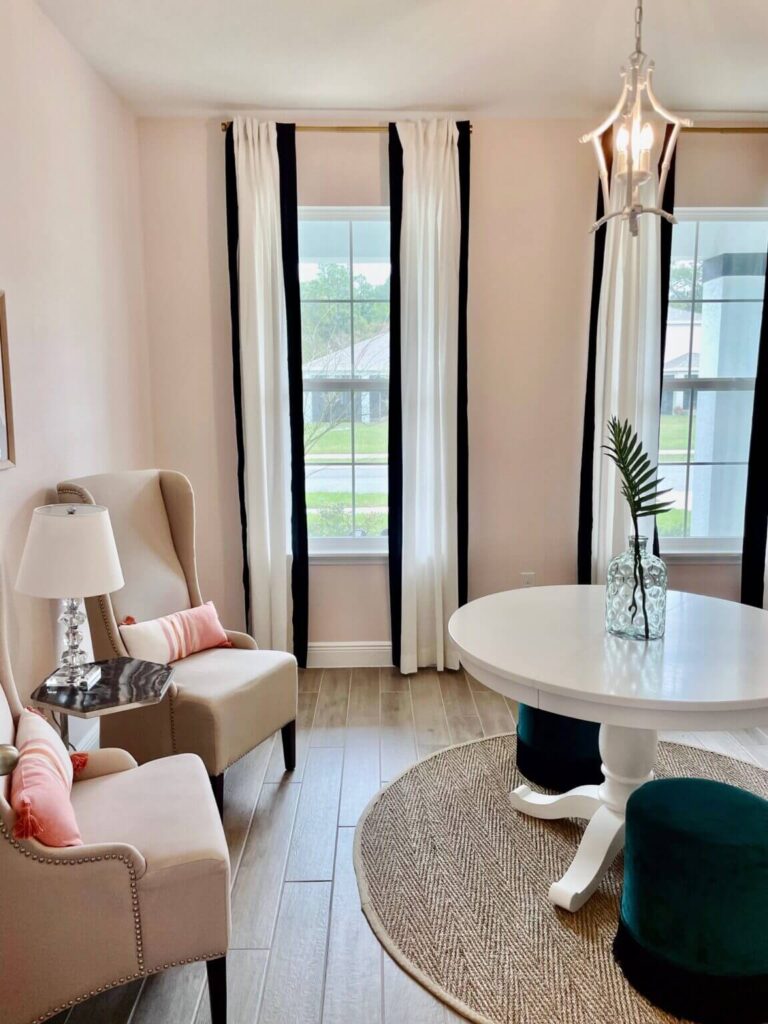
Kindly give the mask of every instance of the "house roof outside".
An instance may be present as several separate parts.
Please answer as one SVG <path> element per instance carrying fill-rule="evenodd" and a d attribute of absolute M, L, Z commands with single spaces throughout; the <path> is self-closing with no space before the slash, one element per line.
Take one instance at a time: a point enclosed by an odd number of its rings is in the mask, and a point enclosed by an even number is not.
<path fill-rule="evenodd" d="M 353 374 L 357 377 L 368 377 L 379 379 L 388 377 L 389 368 L 390 335 L 388 330 L 357 342 L 351 347 L 347 345 L 328 354 L 314 358 L 303 365 L 304 377 L 319 379 L 349 379 Z"/>
<path fill-rule="evenodd" d="M 688 376 L 689 362 L 689 354 L 685 352 L 674 358 L 665 361 L 664 370 L 665 376 L 670 374 L 677 377 Z M 698 376 L 699 366 L 699 352 L 693 352 L 691 358 L 691 376 L 695 377 Z"/>

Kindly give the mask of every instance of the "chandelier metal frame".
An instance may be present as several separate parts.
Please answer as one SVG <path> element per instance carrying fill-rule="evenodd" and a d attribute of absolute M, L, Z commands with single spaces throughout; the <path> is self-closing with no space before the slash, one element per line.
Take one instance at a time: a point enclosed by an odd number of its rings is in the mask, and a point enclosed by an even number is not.
<path fill-rule="evenodd" d="M 675 215 L 663 209 L 663 195 L 674 151 L 682 128 L 693 126 L 691 120 L 677 116 L 666 108 L 656 97 L 653 86 L 654 61 L 649 59 L 642 49 L 643 0 L 637 0 L 635 11 L 635 50 L 629 55 L 628 64 L 621 71 L 623 86 L 620 98 L 611 112 L 600 125 L 580 138 L 581 143 L 592 142 L 598 164 L 605 214 L 593 224 L 591 231 L 595 231 L 613 218 L 628 220 L 631 235 L 636 236 L 638 232 L 638 218 L 644 214 L 651 214 L 665 219 L 671 223 L 676 223 Z M 635 138 L 639 136 L 643 122 L 643 100 L 644 96 L 654 113 L 673 128 L 663 146 L 655 206 L 643 206 L 639 199 L 639 187 L 642 182 L 639 178 L 635 164 Z M 627 131 L 628 142 L 626 156 L 625 197 L 621 209 L 611 212 L 611 182 L 601 142 L 602 134 L 621 120 Z M 614 189 L 622 185 L 614 174 Z"/>

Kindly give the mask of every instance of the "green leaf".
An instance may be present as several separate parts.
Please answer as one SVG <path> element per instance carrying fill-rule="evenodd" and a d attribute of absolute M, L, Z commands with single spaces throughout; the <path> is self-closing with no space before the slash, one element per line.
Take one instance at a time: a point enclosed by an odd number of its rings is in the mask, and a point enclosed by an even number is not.
<path fill-rule="evenodd" d="M 608 423 L 608 437 L 602 448 L 604 452 L 615 464 L 621 479 L 621 492 L 628 504 L 630 513 L 635 518 L 642 518 L 662 513 L 673 507 L 674 502 L 661 500 L 665 494 L 671 493 L 671 488 L 662 489 L 657 467 L 653 465 L 640 440 L 628 420 L 622 422 L 613 416 Z"/>

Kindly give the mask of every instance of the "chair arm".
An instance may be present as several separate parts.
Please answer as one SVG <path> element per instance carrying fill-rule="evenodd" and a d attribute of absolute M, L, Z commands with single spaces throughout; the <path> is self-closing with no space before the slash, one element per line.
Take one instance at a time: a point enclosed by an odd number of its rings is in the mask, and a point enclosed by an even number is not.
<path fill-rule="evenodd" d="M 234 648 L 241 649 L 249 649 L 253 650 L 258 649 L 258 645 L 254 639 L 249 635 L 240 631 L 225 630 L 227 637 Z"/>
<path fill-rule="evenodd" d="M 76 776 L 76 783 L 132 769 L 137 767 L 137 763 L 131 754 L 121 748 L 102 748 L 88 752 L 88 759 L 86 765 Z"/>
<path fill-rule="evenodd" d="M 147 867 L 145 858 L 137 848 L 127 843 L 103 843 L 85 844 L 73 847 L 55 848 L 45 846 L 34 839 L 13 841 L 25 854 L 29 853 L 30 859 L 45 863 L 67 863 L 112 861 L 121 862 L 132 869 L 137 879 L 144 875 Z"/>
<path fill-rule="evenodd" d="M 143 933 L 137 879 L 147 869 L 143 856 L 128 844 L 97 844 L 61 849 L 45 847 L 33 840 L 17 842 L 3 826 L 0 842 L 0 999 L 2 1021 L 17 1022 L 43 1019 L 103 988 L 111 988 L 144 972 Z M 39 969 L 41 949 L 54 952 L 44 970 Z"/>

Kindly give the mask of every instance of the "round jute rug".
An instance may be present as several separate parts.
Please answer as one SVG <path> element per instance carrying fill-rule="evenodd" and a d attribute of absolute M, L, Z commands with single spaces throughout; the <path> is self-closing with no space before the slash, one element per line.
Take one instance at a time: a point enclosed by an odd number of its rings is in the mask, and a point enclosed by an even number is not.
<path fill-rule="evenodd" d="M 575 915 L 552 906 L 547 899 L 548 885 L 566 871 L 585 826 L 574 821 L 544 822 L 513 812 L 507 798 L 509 789 L 526 781 L 516 772 L 514 735 L 505 735 L 448 748 L 413 766 L 374 798 L 359 821 L 355 839 L 355 865 L 363 910 L 382 945 L 405 971 L 460 1014 L 481 1024 L 658 1024 L 677 1020 L 654 1007 L 631 988 L 612 959 L 611 946 L 617 924 L 624 859 L 620 856 L 593 897 Z M 676 744 L 660 743 L 657 776 L 694 776 L 716 779 L 768 796 L 768 773 L 731 758 Z"/>

